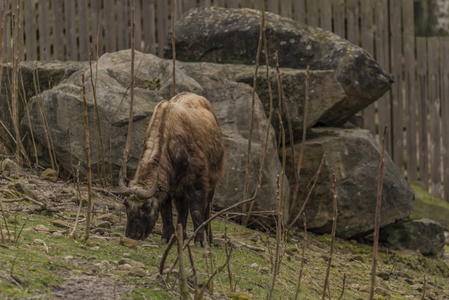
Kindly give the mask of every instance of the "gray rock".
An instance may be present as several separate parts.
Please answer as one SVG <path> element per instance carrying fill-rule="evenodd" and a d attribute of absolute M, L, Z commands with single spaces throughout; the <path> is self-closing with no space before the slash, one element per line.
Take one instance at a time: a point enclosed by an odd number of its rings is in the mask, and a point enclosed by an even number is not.
<path fill-rule="evenodd" d="M 444 228 L 438 223 L 429 219 L 419 219 L 421 220 L 400 221 L 385 227 L 380 231 L 379 240 L 381 241 L 397 247 L 413 250 L 419 250 L 424 255 L 437 256 L 441 256 L 444 251 L 445 240 L 444 235 Z"/>
<path fill-rule="evenodd" d="M 177 92 L 188 91 L 202 95 L 210 101 L 223 130 L 225 145 L 225 176 L 217 188 L 214 204 L 215 209 L 222 209 L 242 200 L 243 182 L 247 148 L 252 97 L 252 90 L 248 85 L 236 82 L 234 77 L 224 66 L 213 64 L 183 63 L 177 62 Z M 129 84 L 130 50 L 103 55 L 99 60 L 97 82 L 97 101 L 105 148 L 106 165 L 112 164 L 114 178 L 118 179 L 118 172 L 122 163 L 123 151 L 126 141 L 129 113 L 129 93 L 124 94 Z M 53 124 L 50 129 L 57 157 L 63 169 L 71 170 L 71 165 L 81 161 L 80 174 L 87 175 L 87 165 L 85 155 L 85 147 L 81 74 L 84 70 L 86 83 L 90 82 L 89 69 L 85 68 L 53 88 L 42 93 L 43 108 L 49 123 Z M 136 53 L 136 59 L 141 65 L 135 81 L 135 88 L 133 132 L 130 151 L 133 156 L 128 163 L 128 177 L 132 177 L 136 169 L 149 120 L 157 103 L 162 100 L 171 98 L 172 88 L 172 62 L 149 54 Z M 276 176 L 281 173 L 281 166 L 277 154 L 274 130 L 271 128 L 269 137 L 265 168 L 263 173 L 261 190 L 254 206 L 255 211 L 276 210 Z M 249 196 L 253 195 L 257 184 L 260 158 L 267 119 L 259 98 L 255 98 L 255 118 L 250 166 L 250 183 Z M 91 84 L 86 84 L 90 129 L 93 175 L 98 176 L 98 168 L 101 164 L 101 150 L 99 152 L 97 128 L 95 122 L 93 98 Z M 30 102 L 32 124 L 39 124 L 39 116 L 36 107 L 38 98 L 34 97 Z M 34 125 L 35 138 L 42 145 L 46 145 L 44 132 L 41 126 Z M 288 195 L 289 186 L 285 183 L 284 195 Z M 67 126 L 70 126 L 70 144 L 67 133 Z"/>
<path fill-rule="evenodd" d="M 16 181 L 18 182 L 10 182 L 7 186 L 8 189 L 11 190 L 16 191 L 31 198 L 35 200 L 39 200 L 38 196 L 24 183 L 20 181 Z"/>
<path fill-rule="evenodd" d="M 22 169 L 17 163 L 12 160 L 8 158 L 6 158 L 1 162 L 1 166 L 0 170 L 3 172 L 5 172 L 5 171 L 9 174 L 18 175 L 22 173 Z"/>
<path fill-rule="evenodd" d="M 307 119 L 307 128 L 326 122 L 325 117 L 333 108 L 346 100 L 347 96 L 343 88 L 336 78 L 334 70 L 320 71 L 310 71 L 309 80 L 309 101 Z M 297 69 L 281 68 L 280 73 L 283 89 L 295 140 L 302 138 L 303 122 L 305 97 L 306 71 Z M 270 105 L 267 77 L 265 68 L 261 68 L 258 72 L 256 91 L 263 104 L 266 114 L 269 115 Z M 254 73 L 254 66 L 240 65 L 228 65 L 229 71 L 234 74 L 237 81 L 253 85 Z M 275 72 L 271 70 L 270 79 L 274 107 L 278 107 L 278 101 L 277 77 Z M 279 121 L 277 117 L 272 118 L 273 128 L 279 128 Z M 283 124 L 289 124 L 284 116 Z"/>
<path fill-rule="evenodd" d="M 269 57 L 272 65 L 275 51 L 279 52 L 279 66 L 305 70 L 308 64 L 312 70 L 335 70 L 335 78 L 343 87 L 347 97 L 338 103 L 321 118 L 321 123 L 330 126 L 341 126 L 352 116 L 383 95 L 390 87 L 393 80 L 392 75 L 382 69 L 367 52 L 334 34 L 330 32 L 300 24 L 290 19 L 279 16 L 272 13 L 266 13 L 266 32 Z M 176 56 L 178 60 L 185 61 L 210 62 L 254 65 L 257 51 L 260 26 L 261 11 L 249 9 L 229 9 L 212 7 L 194 9 L 185 14 L 175 25 L 176 35 Z M 171 42 L 165 57 L 171 57 Z"/>
<path fill-rule="evenodd" d="M 320 233 L 330 233 L 332 228 L 333 196 L 332 188 L 334 171 L 336 175 L 338 209 L 337 226 L 337 236 L 348 239 L 364 235 L 373 231 L 375 218 L 379 165 L 381 148 L 374 138 L 367 130 L 357 129 L 313 128 L 305 145 L 301 173 L 301 179 L 299 196 L 306 191 L 306 186 L 317 171 L 323 154 L 327 153 L 317 184 L 305 209 L 307 217 L 307 226 L 309 230 Z M 413 210 L 414 193 L 388 154 L 385 152 L 382 195 L 381 216 L 381 227 L 392 223 L 398 220 L 408 217 Z M 295 217 L 306 197 L 299 197 L 297 205 L 291 209 L 291 220 Z M 292 161 L 290 152 L 288 151 L 287 163 L 288 169 L 286 174 L 291 174 Z M 298 162 L 300 144 L 295 147 L 295 163 Z M 294 191 L 295 181 L 290 179 L 291 185 L 290 189 Z"/>
<path fill-rule="evenodd" d="M 46 62 L 37 62 L 30 61 L 26 62 L 20 62 L 20 69 L 21 74 L 20 82 L 20 89 L 21 94 L 23 86 L 23 96 L 26 102 L 32 97 L 36 95 L 36 91 L 42 92 L 55 86 L 81 68 L 88 65 L 88 62 L 71 62 L 69 63 L 56 61 Z M 1 93 L 0 98 L 0 118 L 7 128 L 13 128 L 10 113 L 10 97 L 9 93 Z M 5 74 L 11 74 L 12 70 L 12 64 L 3 64 L 3 73 L 4 75 L 1 81 L 2 86 L 10 86 L 10 76 L 6 76 Z M 22 101 L 19 101 L 19 117 L 21 121 L 26 113 L 26 111 Z M 0 127 L 0 135 L 2 138 L 9 139 L 9 137 L 2 125 Z"/>

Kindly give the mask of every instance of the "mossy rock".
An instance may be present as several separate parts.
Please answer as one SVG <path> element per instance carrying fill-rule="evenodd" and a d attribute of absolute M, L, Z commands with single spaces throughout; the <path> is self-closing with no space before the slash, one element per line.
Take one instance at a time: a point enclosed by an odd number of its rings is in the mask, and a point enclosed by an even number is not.
<path fill-rule="evenodd" d="M 423 188 L 415 184 L 411 186 L 415 193 L 414 210 L 411 216 L 412 219 L 426 218 L 431 219 L 438 222 L 444 227 L 446 231 L 449 231 L 449 204 L 443 200 L 426 192 Z"/>

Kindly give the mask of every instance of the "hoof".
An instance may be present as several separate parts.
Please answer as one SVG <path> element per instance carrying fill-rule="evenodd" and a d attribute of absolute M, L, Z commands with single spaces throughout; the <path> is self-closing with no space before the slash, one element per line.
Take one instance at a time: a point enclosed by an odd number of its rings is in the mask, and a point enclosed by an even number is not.
<path fill-rule="evenodd" d="M 195 242 L 195 247 L 200 248 L 204 247 L 202 246 L 204 245 L 200 242 L 199 241 Z"/>
<path fill-rule="evenodd" d="M 163 238 L 161 239 L 162 243 L 163 243 L 167 244 L 169 241 L 167 238 Z"/>

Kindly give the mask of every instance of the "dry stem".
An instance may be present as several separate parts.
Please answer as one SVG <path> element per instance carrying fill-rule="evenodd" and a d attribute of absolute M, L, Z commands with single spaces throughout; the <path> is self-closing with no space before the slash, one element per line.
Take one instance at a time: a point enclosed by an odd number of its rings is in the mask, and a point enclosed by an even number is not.
<path fill-rule="evenodd" d="M 378 242 L 380 226 L 381 202 L 382 186 L 382 182 L 384 162 L 384 158 L 385 144 L 387 132 L 387 126 L 385 126 L 382 140 L 382 144 L 380 161 L 379 166 L 378 185 L 378 189 L 376 205 L 375 224 L 374 238 L 373 247 L 373 255 L 371 277 L 370 296 L 370 300 L 374 298 L 375 286 L 376 274 L 377 262 Z"/>
<path fill-rule="evenodd" d="M 295 298 L 295 300 L 298 299 L 299 291 L 300 291 L 300 287 L 302 276 L 305 260 L 305 249 L 307 237 L 306 215 L 304 212 L 303 216 L 304 236 L 303 241 L 301 258 L 301 262 L 298 280 L 297 288 Z"/>
<path fill-rule="evenodd" d="M 184 259 L 183 242 L 183 229 L 182 224 L 177 224 L 177 235 L 178 249 L 179 271 L 179 278 L 181 285 L 180 289 L 181 295 L 181 299 L 190 299 L 190 296 L 187 281 L 187 277 L 185 269 Z"/>
<path fill-rule="evenodd" d="M 333 174 L 333 219 L 332 234 L 330 248 L 328 263 L 327 267 L 325 280 L 323 289 L 322 300 L 324 300 L 326 296 L 326 290 L 328 289 L 330 268 L 332 261 L 334 246 L 336 228 L 337 220 L 337 205 L 336 184 L 336 176 L 334 172 Z M 330 292 L 329 294 L 329 299 L 330 297 Z"/>
<path fill-rule="evenodd" d="M 88 183 L 88 203 L 86 220 L 85 233 L 84 240 L 88 240 L 90 231 L 91 208 L 92 206 L 92 187 L 91 156 L 89 136 L 88 112 L 86 95 L 85 80 L 84 73 L 82 73 L 83 98 L 84 108 L 84 115 L 85 139 L 87 155 L 87 161 L 88 173 L 87 177 Z"/>
<path fill-rule="evenodd" d="M 173 66 L 173 96 L 177 95 L 176 94 L 176 74 L 175 70 L 176 58 L 175 39 L 175 0 L 172 0 L 172 14 L 171 18 L 172 22 L 172 46 Z"/>

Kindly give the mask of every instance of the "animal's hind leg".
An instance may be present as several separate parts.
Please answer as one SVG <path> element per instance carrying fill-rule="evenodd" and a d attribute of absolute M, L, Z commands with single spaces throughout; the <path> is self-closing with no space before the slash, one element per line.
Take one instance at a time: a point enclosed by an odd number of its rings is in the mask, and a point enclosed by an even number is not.
<path fill-rule="evenodd" d="M 172 212 L 172 206 L 171 199 L 168 199 L 162 204 L 161 209 L 161 214 L 163 226 L 162 230 L 162 234 L 161 238 L 162 242 L 168 243 L 174 231 Z"/>
<path fill-rule="evenodd" d="M 190 200 L 190 211 L 194 227 L 195 232 L 197 229 L 204 221 L 206 205 L 205 192 L 201 190 L 195 190 Z M 205 246 L 204 241 L 204 228 L 199 230 L 194 239 L 195 243 L 197 247 Z"/>
<path fill-rule="evenodd" d="M 205 221 L 209 219 L 210 218 L 213 205 L 213 201 L 215 189 L 213 189 L 208 193 L 207 198 L 206 206 L 204 212 L 204 219 Z M 211 247 L 213 247 L 213 236 L 212 234 L 211 223 L 207 224 L 205 228 L 208 239 L 208 243 L 209 242 Z"/>
<path fill-rule="evenodd" d="M 185 197 L 181 197 L 176 199 L 175 198 L 175 203 L 178 214 L 177 224 L 182 224 L 183 228 L 183 236 L 185 240 L 187 237 L 186 229 L 188 216 L 189 211 L 188 208 L 189 208 L 187 199 L 183 198 Z"/>

